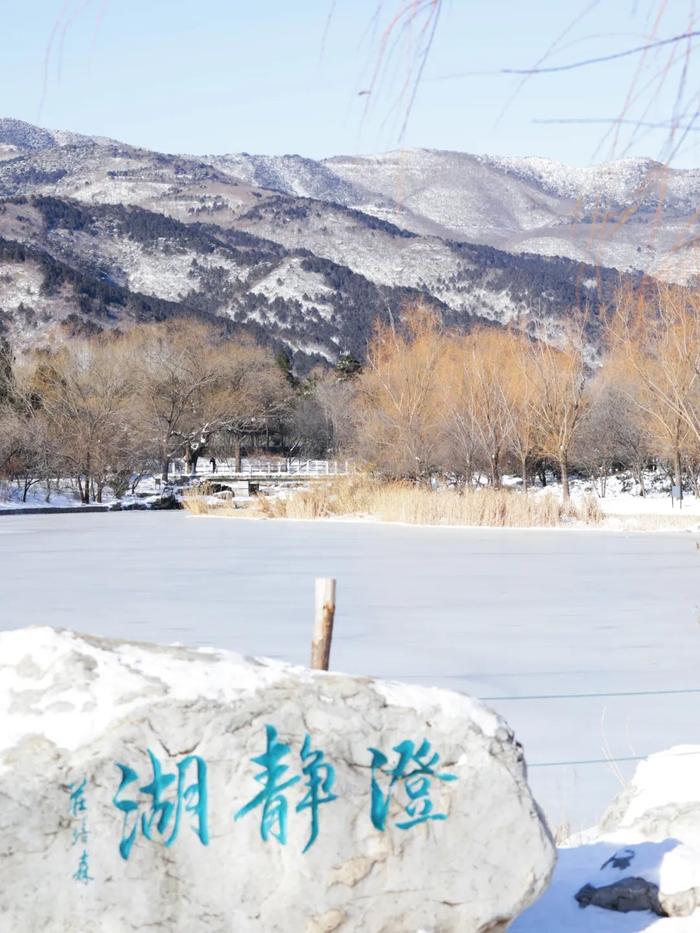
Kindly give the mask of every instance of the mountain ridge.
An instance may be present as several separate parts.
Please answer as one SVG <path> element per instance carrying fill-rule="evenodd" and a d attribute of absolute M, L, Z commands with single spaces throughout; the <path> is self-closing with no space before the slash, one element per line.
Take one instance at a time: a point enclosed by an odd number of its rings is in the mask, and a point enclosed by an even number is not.
<path fill-rule="evenodd" d="M 674 259 L 665 277 L 689 281 L 699 270 L 697 243 L 672 251 L 696 193 L 700 202 L 700 172 L 682 170 L 655 193 L 659 167 L 651 160 L 628 160 L 617 168 L 569 169 L 551 161 L 530 158 L 511 160 L 426 149 L 397 151 L 371 156 L 337 156 L 319 161 L 300 156 L 259 156 L 242 153 L 212 157 L 157 153 L 105 138 L 42 129 L 14 120 L 0 120 L 0 236 L 75 269 L 88 292 L 100 288 L 85 283 L 112 281 L 134 298 L 90 317 L 90 303 L 72 295 L 85 326 L 119 326 L 150 295 L 159 313 L 194 313 L 205 313 L 251 329 L 289 352 L 301 369 L 344 352 L 363 355 L 375 317 L 394 318 L 404 301 L 426 300 L 452 325 L 464 329 L 482 321 L 545 331 L 554 339 L 564 317 L 576 306 L 588 306 L 594 314 L 610 300 L 622 274 L 658 273 L 660 257 Z M 6 332 L 19 346 L 36 343 L 48 322 L 65 320 L 67 306 L 45 292 L 37 266 L 29 276 L 16 263 L 0 267 L 0 309 Z M 613 219 L 624 210 L 624 223 Z"/>

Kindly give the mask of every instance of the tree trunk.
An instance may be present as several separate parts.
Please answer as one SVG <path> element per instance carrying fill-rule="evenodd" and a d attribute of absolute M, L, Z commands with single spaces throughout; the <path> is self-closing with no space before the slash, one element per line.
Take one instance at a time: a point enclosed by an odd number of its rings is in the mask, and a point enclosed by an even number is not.
<path fill-rule="evenodd" d="M 491 454 L 490 461 L 490 472 L 491 474 L 490 479 L 491 483 L 494 488 L 500 488 L 501 482 L 499 463 L 499 451 L 497 450 Z"/>
<path fill-rule="evenodd" d="M 689 474 L 692 491 L 693 495 L 698 498 L 700 494 L 700 487 L 699 478 L 696 466 L 691 466 L 690 474 Z"/>
<path fill-rule="evenodd" d="M 674 451 L 673 465 L 674 475 L 674 484 L 682 489 L 682 478 L 681 457 L 680 450 L 677 446 Z"/>
<path fill-rule="evenodd" d="M 528 477 L 527 462 L 527 458 L 522 458 L 521 463 L 522 489 L 527 492 L 528 486 Z"/>
<path fill-rule="evenodd" d="M 239 435 L 236 435 L 234 441 L 235 463 L 235 472 L 240 473 L 242 472 L 242 464 L 241 443 L 241 439 Z"/>
<path fill-rule="evenodd" d="M 92 480 L 91 475 L 91 458 L 89 452 L 86 457 L 86 465 L 84 489 L 84 503 L 89 504 L 91 500 L 90 498 L 91 494 L 91 484 Z"/>
<path fill-rule="evenodd" d="M 466 459 L 465 468 L 465 487 L 467 486 L 471 487 L 473 480 L 473 469 L 472 458 L 470 454 Z"/>
<path fill-rule="evenodd" d="M 607 489 L 607 485 L 608 475 L 607 471 L 601 470 L 600 474 L 599 479 L 601 494 L 601 498 L 605 498 Z"/>
<path fill-rule="evenodd" d="M 161 478 L 164 483 L 168 482 L 169 475 L 170 459 L 166 457 L 162 461 L 162 469 Z"/>
<path fill-rule="evenodd" d="M 196 474 L 197 463 L 201 453 L 201 449 L 199 447 L 195 448 L 189 443 L 187 443 L 184 450 L 184 455 L 187 471 L 189 474 Z"/>
<path fill-rule="evenodd" d="M 568 464 L 568 451 L 562 448 L 560 451 L 559 463 L 561 476 L 562 494 L 563 502 L 568 503 L 570 499 L 569 477 Z"/>

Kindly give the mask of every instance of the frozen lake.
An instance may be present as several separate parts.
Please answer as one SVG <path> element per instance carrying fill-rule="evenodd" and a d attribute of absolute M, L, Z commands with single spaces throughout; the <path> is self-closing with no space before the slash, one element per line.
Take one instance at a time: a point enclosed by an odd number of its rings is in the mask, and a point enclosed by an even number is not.
<path fill-rule="evenodd" d="M 2 569 L 2 629 L 43 623 L 121 638 L 215 646 L 307 664 L 312 624 L 313 577 L 336 576 L 339 585 L 332 667 L 343 671 L 452 688 L 486 698 L 510 722 L 525 747 L 532 786 L 553 827 L 566 822 L 574 829 L 594 822 L 620 786 L 611 766 L 597 759 L 641 756 L 682 742 L 700 743 L 700 559 L 695 536 L 577 531 L 466 530 L 349 523 L 303 523 L 191 518 L 179 512 L 0 517 L 0 565 Z M 623 777 L 632 774 L 633 761 L 619 764 Z"/>

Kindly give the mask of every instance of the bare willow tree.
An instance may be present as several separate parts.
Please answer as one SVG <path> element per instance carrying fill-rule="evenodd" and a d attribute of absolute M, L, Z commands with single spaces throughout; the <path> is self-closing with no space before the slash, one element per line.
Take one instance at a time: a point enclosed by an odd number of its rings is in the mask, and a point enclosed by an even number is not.
<path fill-rule="evenodd" d="M 509 340 L 503 349 L 502 369 L 504 382 L 504 392 L 508 401 L 508 413 L 510 420 L 508 431 L 509 442 L 512 455 L 519 465 L 523 490 L 528 489 L 531 465 L 542 445 L 542 432 L 537 414 L 536 398 L 538 387 L 538 368 L 536 362 L 536 355 L 532 351 L 529 338 L 516 331 L 508 331 Z"/>
<path fill-rule="evenodd" d="M 574 113 L 561 117 L 539 117 L 532 122 L 543 124 L 595 125 L 602 128 L 596 154 L 607 149 L 608 159 L 626 157 L 652 134 L 660 134 L 659 158 L 668 166 L 689 143 L 698 128 L 700 95 L 690 77 L 697 53 L 697 42 L 700 32 L 695 0 L 671 3 L 666 0 L 653 0 L 648 6 L 633 3 L 627 13 L 631 33 L 640 34 L 642 40 L 601 49 L 600 44 L 606 37 L 606 6 L 594 0 L 576 8 L 558 33 L 544 38 L 542 51 L 532 63 L 499 62 L 491 71 L 474 71 L 466 67 L 431 75 L 433 80 L 450 81 L 467 78 L 483 80 L 507 77 L 514 81 L 503 104 L 502 118 L 530 81 L 555 81 L 558 74 L 580 74 L 583 83 L 591 71 L 615 61 L 627 68 L 616 89 L 619 93 L 614 112 L 585 117 Z M 445 28 L 445 0 L 379 0 L 374 19 L 381 24 L 374 68 L 367 89 L 362 93 L 367 97 L 366 114 L 374 99 L 390 86 L 390 109 L 385 120 L 395 112 L 399 119 L 399 141 L 405 132 L 440 28 Z M 591 20 L 597 15 L 602 18 L 599 27 L 591 27 Z M 687 241 L 696 235 L 688 224 Z M 397 58 L 401 64 L 392 71 L 389 66 Z M 661 191 L 665 182 L 662 174 L 658 180 Z M 584 50 L 572 55 L 573 46 Z"/>
<path fill-rule="evenodd" d="M 355 376 L 345 376 L 336 369 L 331 371 L 324 367 L 316 367 L 304 382 L 290 413 L 289 420 L 294 436 L 292 441 L 294 448 L 312 456 L 339 455 L 350 450 L 356 438 L 357 407 L 356 402 L 357 389 Z"/>
<path fill-rule="evenodd" d="M 651 455 L 650 439 L 642 417 L 622 391 L 615 375 L 608 367 L 602 367 L 591 378 L 588 388 L 589 405 L 573 446 L 573 458 L 578 468 L 589 475 L 599 487 L 600 496 L 605 496 L 609 477 L 623 465 L 629 468 L 639 486 L 640 495 L 644 496 L 644 470 L 648 466 Z"/>
<path fill-rule="evenodd" d="M 455 474 L 458 482 L 464 481 L 466 485 L 471 484 L 477 469 L 481 467 L 478 434 L 475 418 L 474 397 L 471 382 L 471 372 L 461 339 L 447 339 L 445 344 L 438 387 L 438 403 L 445 412 L 446 428 L 441 447 L 441 463 L 444 469 Z"/>
<path fill-rule="evenodd" d="M 450 406 L 457 430 L 461 432 L 468 426 L 481 451 L 483 458 L 488 465 L 490 483 L 496 487 L 500 486 L 503 460 L 511 445 L 511 433 L 514 424 L 516 399 L 508 384 L 512 376 L 510 364 L 513 360 L 511 335 L 507 332 L 494 329 L 480 328 L 462 338 L 453 338 L 452 373 L 455 383 L 451 388 L 452 402 Z"/>
<path fill-rule="evenodd" d="M 110 337 L 99 340 L 73 340 L 42 356 L 37 365 L 24 371 L 20 384 L 24 397 L 25 422 L 32 425 L 32 430 L 41 431 L 53 448 L 60 450 L 61 461 L 68 473 L 76 478 L 82 502 L 89 503 L 93 497 L 100 501 L 104 487 L 112 474 L 117 474 L 131 457 L 129 417 L 132 388 L 131 373 L 114 351 L 114 345 Z"/>
<path fill-rule="evenodd" d="M 437 317 L 428 309 L 419 305 L 406 310 L 404 325 L 400 330 L 386 324 L 378 324 L 369 347 L 366 368 L 358 380 L 358 404 L 362 427 L 358 436 L 358 450 L 368 462 L 389 476 L 411 478 L 427 478 L 439 462 L 441 442 L 445 428 L 445 414 L 439 403 L 438 387 L 445 343 Z"/>
<path fill-rule="evenodd" d="M 132 330 L 125 338 L 125 346 L 131 358 L 139 410 L 137 419 L 156 450 L 161 466 L 162 479 L 167 482 L 172 459 L 192 451 L 200 442 L 202 428 L 209 420 L 203 409 L 203 400 L 207 392 L 214 387 L 218 375 L 213 352 L 215 345 L 210 329 L 196 321 L 178 319 L 161 324 L 148 325 Z"/>
<path fill-rule="evenodd" d="M 584 347 L 584 326 L 582 322 L 572 320 L 564 329 L 564 337 L 561 347 L 556 347 L 544 340 L 532 341 L 529 345 L 535 383 L 531 399 L 531 409 L 539 427 L 539 440 L 541 453 L 556 460 L 560 468 L 563 500 L 568 501 L 570 497 L 569 476 L 569 462 L 571 448 L 587 406 L 586 387 L 586 366 L 583 353 Z"/>
<path fill-rule="evenodd" d="M 51 481 L 61 460 L 61 453 L 57 445 L 55 437 L 42 414 L 31 410 L 23 409 L 21 396 L 15 392 L 14 404 L 0 407 L 0 475 L 14 481 L 21 493 L 22 501 L 26 501 L 30 490 L 42 482 L 46 484 L 46 501 L 49 501 L 51 493 Z"/>
<path fill-rule="evenodd" d="M 227 434 L 233 445 L 239 471 L 241 458 L 241 438 L 263 427 L 266 419 L 272 417 L 283 405 L 289 390 L 271 352 L 243 339 L 235 341 L 223 339 L 219 329 L 201 322 L 185 319 L 176 319 L 162 324 L 145 325 L 134 329 L 124 338 L 124 345 L 129 355 L 136 391 L 137 418 L 142 432 L 157 452 L 163 480 L 167 482 L 171 460 L 182 455 L 191 470 L 215 435 Z"/>
<path fill-rule="evenodd" d="M 241 446 L 243 438 L 256 435 L 268 430 L 269 423 L 287 410 L 290 397 L 290 387 L 270 351 L 249 340 L 224 341 L 220 346 L 214 361 L 217 371 L 215 383 L 206 395 L 207 422 L 200 432 L 200 438 L 206 446 L 212 434 L 219 433 L 233 440 L 236 470 L 241 471 Z"/>
<path fill-rule="evenodd" d="M 648 430 L 660 446 L 665 447 L 672 462 L 674 484 L 682 485 L 682 455 L 690 437 L 700 442 L 700 296 L 688 289 L 657 283 L 653 287 L 637 288 L 628 287 L 620 291 L 615 312 L 609 321 L 608 336 L 610 351 L 609 368 L 617 373 L 617 383 L 634 405 L 644 414 Z"/>

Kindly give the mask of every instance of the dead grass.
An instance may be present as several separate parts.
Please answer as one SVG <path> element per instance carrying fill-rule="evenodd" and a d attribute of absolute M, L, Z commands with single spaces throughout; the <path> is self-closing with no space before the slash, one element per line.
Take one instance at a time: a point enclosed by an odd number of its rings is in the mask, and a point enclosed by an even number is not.
<path fill-rule="evenodd" d="M 588 493 L 583 498 L 576 508 L 577 518 L 586 524 L 591 525 L 599 525 L 603 520 L 604 516 L 597 499 L 594 495 Z"/>
<path fill-rule="evenodd" d="M 596 525 L 602 517 L 594 496 L 586 499 L 580 506 L 571 505 L 564 507 L 554 494 L 534 495 L 512 490 L 485 489 L 460 491 L 445 489 L 436 491 L 406 483 L 381 483 L 368 477 L 353 476 L 325 483 L 278 498 L 259 497 L 247 512 L 262 517 L 304 520 L 335 517 L 364 516 L 383 521 L 422 525 L 450 525 L 508 527 L 556 527 L 576 520 Z M 224 515 L 226 506 L 201 497 L 186 496 L 185 505 L 192 514 Z"/>
<path fill-rule="evenodd" d="M 697 532 L 700 528 L 700 518 L 697 513 L 693 513 L 674 515 L 662 514 L 644 514 L 632 515 L 610 513 L 606 519 L 606 524 L 613 529 L 628 532 L 673 532 L 682 531 Z"/>
<path fill-rule="evenodd" d="M 240 512 L 232 496 L 224 497 L 214 497 L 207 493 L 206 487 L 201 486 L 184 491 L 183 497 L 183 505 L 186 511 L 195 516 L 209 516 L 213 515 L 230 517 Z"/>

